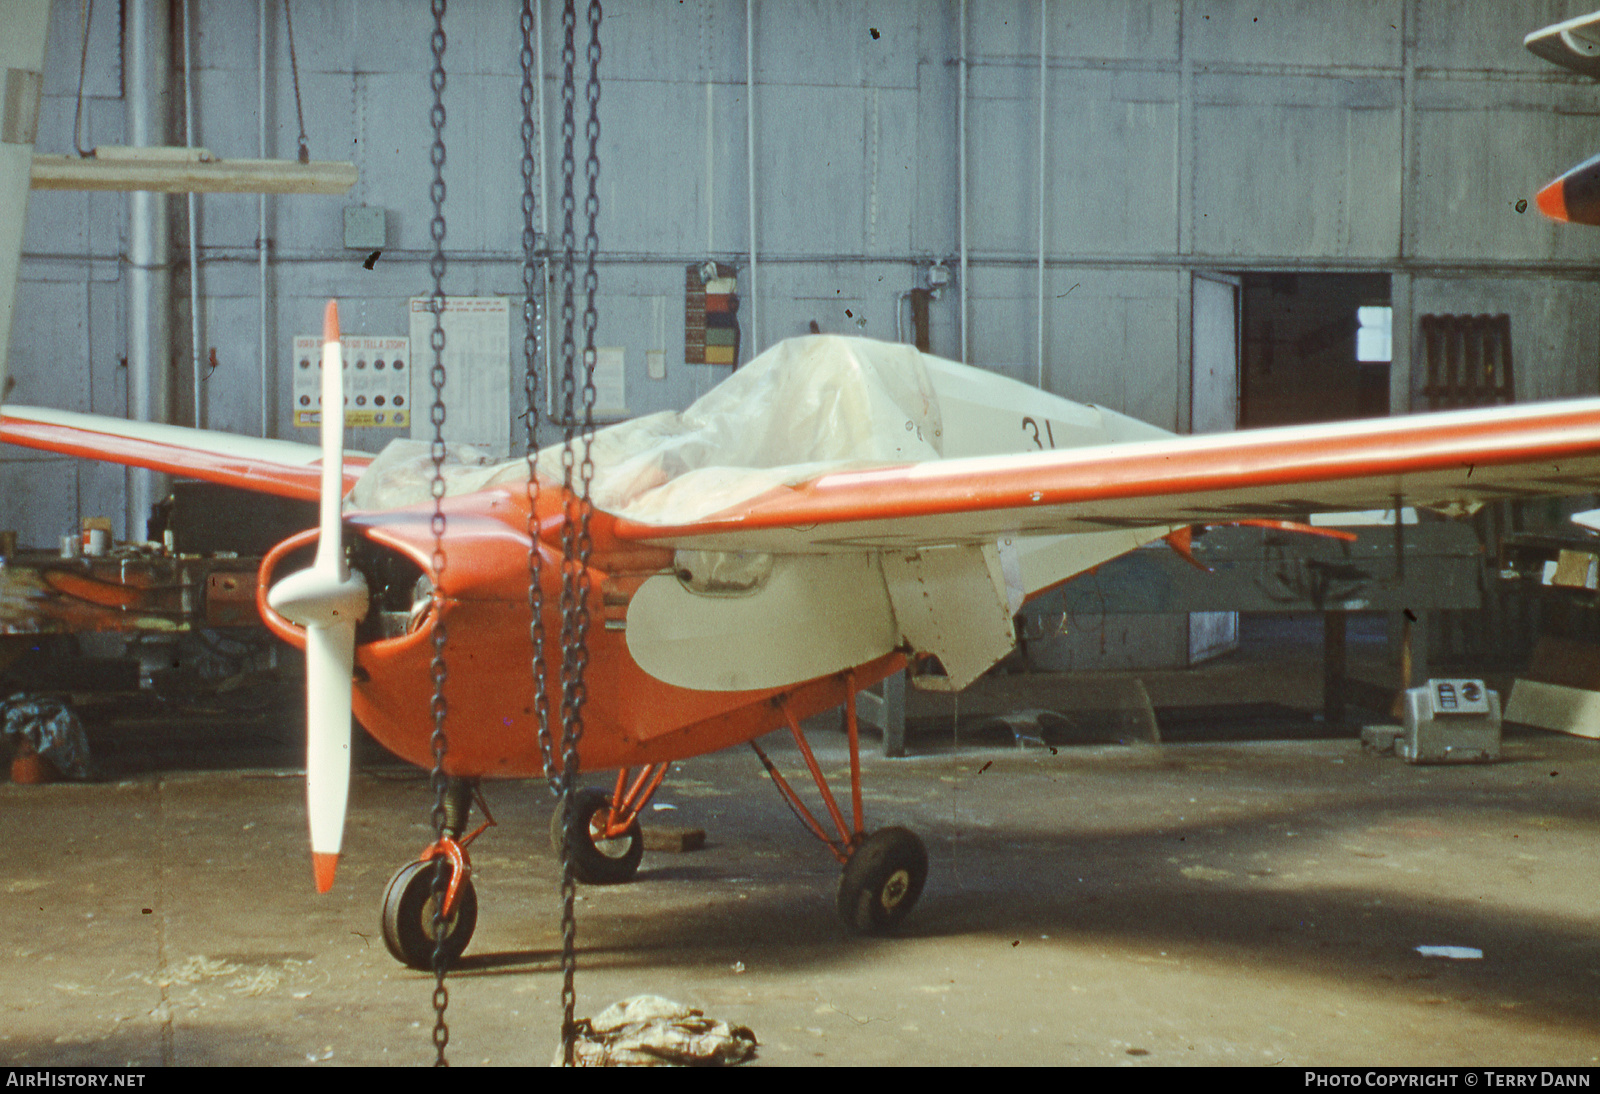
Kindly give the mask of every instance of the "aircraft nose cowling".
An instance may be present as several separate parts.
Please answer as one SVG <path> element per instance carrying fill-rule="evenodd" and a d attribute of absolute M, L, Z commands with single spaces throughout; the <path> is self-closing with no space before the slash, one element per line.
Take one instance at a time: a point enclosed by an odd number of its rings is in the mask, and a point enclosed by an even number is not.
<path fill-rule="evenodd" d="M 314 567 L 290 575 L 275 583 L 268 592 L 267 601 L 272 609 L 299 626 L 332 626 L 339 623 L 355 625 L 364 619 L 369 603 L 367 582 L 361 572 L 352 570 L 343 581 Z"/>

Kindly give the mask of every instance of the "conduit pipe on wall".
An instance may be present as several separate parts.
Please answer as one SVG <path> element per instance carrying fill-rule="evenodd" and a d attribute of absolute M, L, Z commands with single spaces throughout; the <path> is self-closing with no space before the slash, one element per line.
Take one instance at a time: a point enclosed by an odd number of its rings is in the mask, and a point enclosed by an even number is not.
<path fill-rule="evenodd" d="M 961 363 L 970 364 L 968 308 L 968 223 L 967 154 L 968 58 L 967 54 L 968 20 L 967 0 L 961 0 L 959 11 L 958 74 L 958 221 L 960 280 L 959 336 L 960 358 Z"/>
<path fill-rule="evenodd" d="M 1046 134 L 1047 100 L 1047 41 L 1049 0 L 1040 0 L 1039 81 L 1038 182 L 1038 208 L 1037 313 L 1037 362 L 1036 387 L 1044 388 L 1045 328 L 1045 240 L 1046 218 Z"/>
<path fill-rule="evenodd" d="M 703 182 L 706 217 L 706 235 L 704 251 L 707 256 L 715 254 L 716 182 L 715 151 L 715 105 L 710 22 L 712 10 L 709 0 L 702 0 L 699 27 L 702 66 L 704 70 L 705 121 L 704 170 Z"/>
<path fill-rule="evenodd" d="M 754 32 L 754 0 L 746 0 L 747 138 L 747 171 L 748 189 L 750 282 L 748 290 L 752 350 L 749 356 L 754 357 L 761 349 L 759 318 L 759 301 L 757 257 L 757 217 L 755 159 L 755 112 L 753 55 Z"/>
<path fill-rule="evenodd" d="M 271 398 L 268 290 L 267 194 L 259 194 L 257 251 L 259 272 L 260 345 L 259 350 L 261 418 L 260 429 L 262 438 L 271 438 L 273 402 Z M 267 156 L 267 44 L 269 0 L 258 0 L 258 158 L 265 160 Z"/>
<path fill-rule="evenodd" d="M 166 194 L 135 190 L 128 196 L 127 285 L 128 414 L 133 421 L 170 422 L 171 310 L 170 238 Z M 159 0 L 129 0 L 126 11 L 125 51 L 127 143 L 137 147 L 166 145 L 172 70 L 168 4 Z M 127 537 L 142 540 L 153 502 L 166 491 L 166 477 L 140 468 L 127 472 Z"/>
<path fill-rule="evenodd" d="M 555 417 L 556 393 L 554 370 L 549 367 L 552 326 L 551 288 L 553 283 L 551 267 L 549 217 L 550 204 L 547 165 L 549 161 L 547 139 L 544 61 L 544 42 L 542 13 L 543 1 L 537 0 L 533 5 L 535 20 L 534 36 L 537 46 L 534 51 L 537 120 L 537 169 L 540 191 L 539 196 L 540 234 L 543 242 L 542 285 L 545 299 L 541 314 L 544 327 L 542 340 L 547 393 L 546 420 Z"/>
<path fill-rule="evenodd" d="M 198 194 L 191 191 L 187 196 L 190 311 L 193 402 L 193 424 L 197 429 L 205 426 L 204 400 L 202 394 L 201 351 L 201 300 L 199 290 L 199 248 L 197 234 L 198 208 Z M 186 148 L 195 148 L 192 41 L 194 36 L 192 0 L 183 0 L 184 103 Z"/>

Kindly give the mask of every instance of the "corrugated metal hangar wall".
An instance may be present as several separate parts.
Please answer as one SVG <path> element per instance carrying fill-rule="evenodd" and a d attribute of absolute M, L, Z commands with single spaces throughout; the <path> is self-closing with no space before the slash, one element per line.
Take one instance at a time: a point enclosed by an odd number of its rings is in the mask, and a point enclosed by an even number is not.
<path fill-rule="evenodd" d="M 911 327 L 905 295 L 942 262 L 956 281 L 928 305 L 932 350 L 1178 429 L 1190 428 L 1194 279 L 1203 274 L 1387 274 L 1395 327 L 1390 406 L 1407 410 L 1419 385 L 1413 333 L 1422 313 L 1509 313 L 1516 342 L 1519 400 L 1597 391 L 1600 291 L 1592 281 L 1600 234 L 1560 228 L 1517 203 L 1595 147 L 1600 93 L 1525 52 L 1521 36 L 1584 6 L 1475 0 L 976 0 L 936 3 L 919 0 L 691 0 L 608 5 L 603 28 L 599 344 L 624 348 L 627 413 L 682 407 L 725 375 L 725 367 L 683 363 L 685 266 L 713 258 L 738 269 L 744 353 L 812 328 L 891 339 Z M 292 423 L 292 338 L 316 331 L 321 301 L 337 295 L 351 334 L 406 334 L 408 299 L 429 291 L 429 7 L 402 0 L 332 0 L 292 6 L 301 98 L 313 159 L 355 160 L 361 180 L 347 197 L 289 196 L 266 199 L 266 307 L 262 309 L 257 197 L 208 194 L 197 199 L 203 424 L 218 430 L 312 440 Z M 129 199 L 123 194 L 36 192 L 30 204 L 12 350 L 13 401 L 112 414 L 127 412 Z M 448 294 L 521 297 L 518 6 L 456 1 L 448 12 Z M 195 142 L 226 158 L 258 156 L 259 27 L 265 25 L 265 156 L 293 159 L 299 131 L 283 5 L 191 0 Z M 70 153 L 82 73 L 84 148 L 128 141 L 126 24 L 136 2 L 94 4 L 85 46 L 80 2 L 59 0 L 53 8 L 38 152 Z M 45 545 L 89 515 L 124 516 L 124 472 L 6 449 L 1 524 Z M 165 201 L 171 228 L 173 420 L 192 421 L 186 200 Z M 560 5 L 543 8 L 547 173 L 559 172 Z M 385 210 L 386 246 L 370 271 L 342 232 L 347 205 Z M 170 143 L 183 143 L 183 4 L 155 6 L 172 24 Z M 353 443 L 373 450 L 402 430 L 356 429 Z M 965 285 L 961 260 L 963 124 L 967 191 Z M 510 380 L 507 416 L 521 407 L 521 379 Z"/>

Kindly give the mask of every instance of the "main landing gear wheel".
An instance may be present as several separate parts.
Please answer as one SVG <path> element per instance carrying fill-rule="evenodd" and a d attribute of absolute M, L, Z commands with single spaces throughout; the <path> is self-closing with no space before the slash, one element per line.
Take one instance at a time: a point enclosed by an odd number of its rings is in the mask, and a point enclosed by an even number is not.
<path fill-rule="evenodd" d="M 405 965 L 423 971 L 432 971 L 435 951 L 434 917 L 436 905 L 433 890 L 435 861 L 410 862 L 393 875 L 383 897 L 381 923 L 384 940 L 391 954 Z M 475 891 L 469 876 L 462 884 L 453 914 L 445 923 L 444 955 L 447 966 L 453 964 L 465 949 L 475 929 L 478 911 Z M 448 887 L 452 867 L 446 864 L 446 883 Z"/>
<path fill-rule="evenodd" d="M 909 913 L 921 894 L 927 876 L 928 862 L 924 845 L 914 833 L 902 828 L 890 827 L 878 831 L 861 843 L 844 869 L 839 888 L 837 906 L 840 915 L 854 930 L 866 934 L 882 934 L 893 930 Z"/>
<path fill-rule="evenodd" d="M 633 880 L 642 859 L 644 844 L 641 826 L 636 817 L 621 837 L 603 839 L 606 815 L 611 803 L 610 796 L 594 787 L 577 790 L 573 801 L 574 817 L 572 851 L 573 874 L 581 883 L 599 885 L 624 883 Z M 562 836 L 562 812 L 558 805 L 551 822 L 551 843 L 553 851 L 560 856 Z"/>

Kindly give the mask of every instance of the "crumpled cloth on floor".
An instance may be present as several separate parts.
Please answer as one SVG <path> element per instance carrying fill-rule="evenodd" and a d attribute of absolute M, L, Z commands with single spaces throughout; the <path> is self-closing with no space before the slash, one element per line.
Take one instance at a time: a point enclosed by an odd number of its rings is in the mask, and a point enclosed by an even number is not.
<path fill-rule="evenodd" d="M 612 1005 L 592 1019 L 578 1019 L 574 1050 L 574 1065 L 589 1067 L 618 1066 L 726 1066 L 742 1063 L 754 1057 L 758 1043 L 752 1030 L 705 1017 L 702 1011 L 655 995 L 641 995 Z M 562 1048 L 558 1046 L 551 1066 L 563 1065 Z"/>
<path fill-rule="evenodd" d="M 16 693 L 0 705 L 0 716 L 4 735 L 20 743 L 25 743 L 68 778 L 84 780 L 92 777 L 88 740 L 83 726 L 75 714 L 66 704 L 54 699 L 32 697 L 24 693 Z"/>

